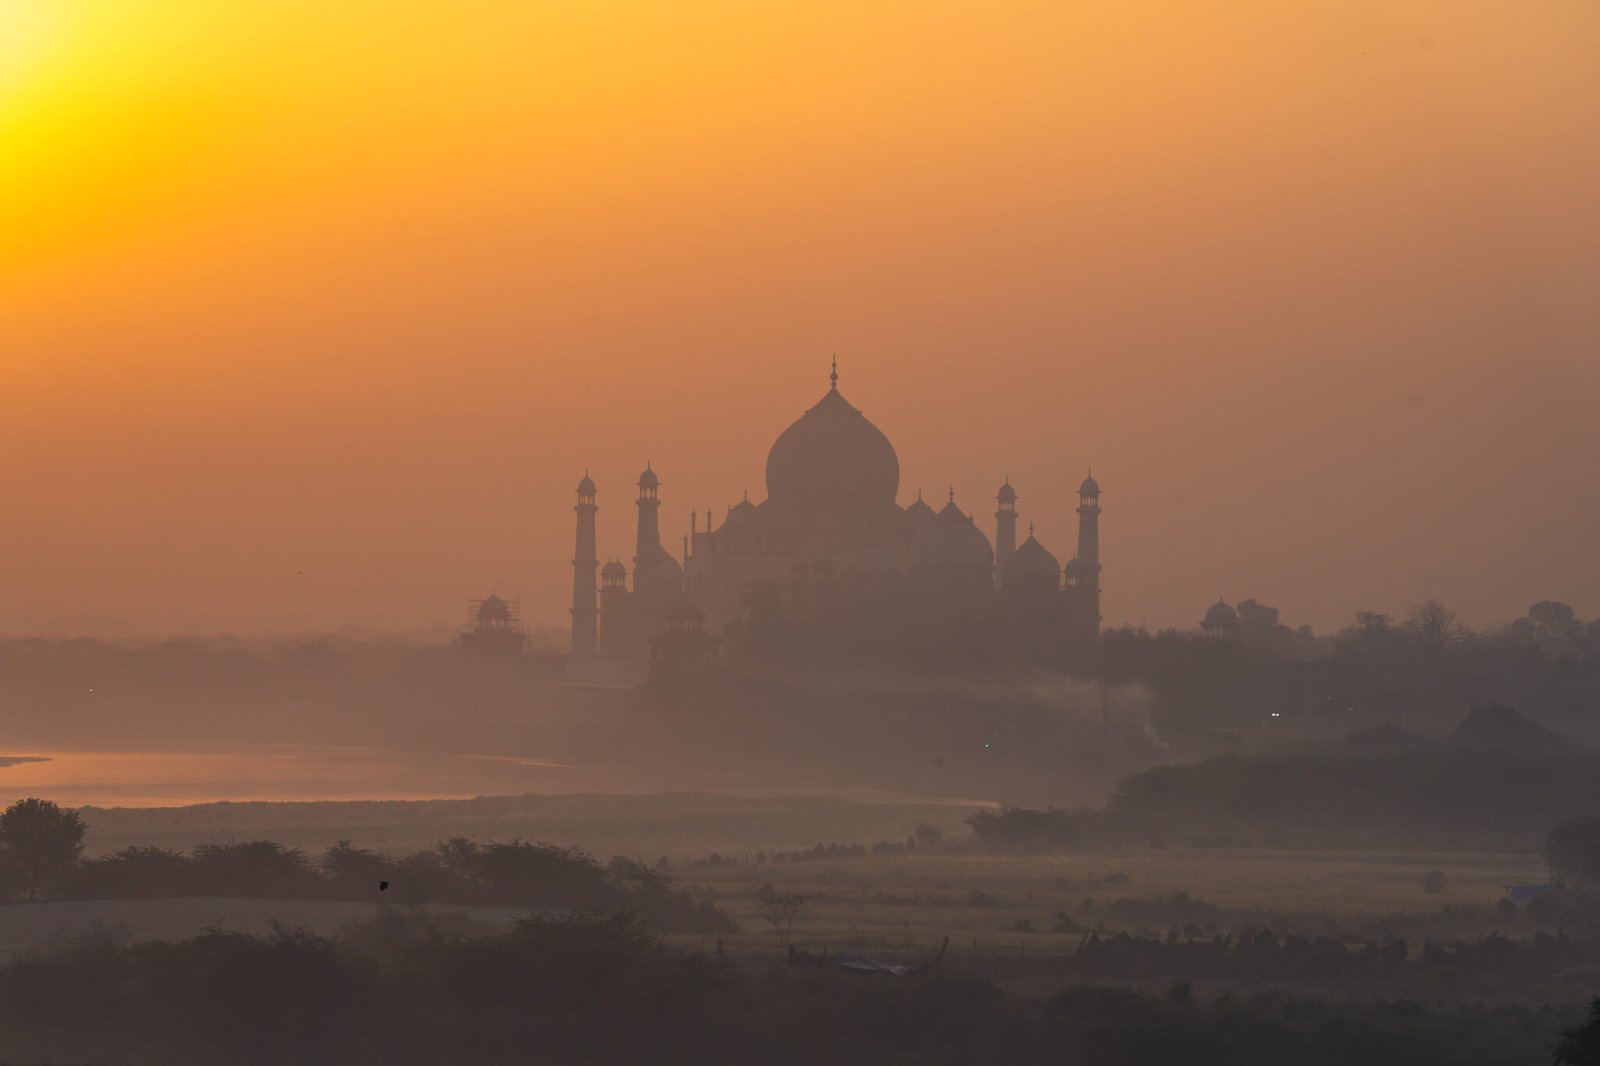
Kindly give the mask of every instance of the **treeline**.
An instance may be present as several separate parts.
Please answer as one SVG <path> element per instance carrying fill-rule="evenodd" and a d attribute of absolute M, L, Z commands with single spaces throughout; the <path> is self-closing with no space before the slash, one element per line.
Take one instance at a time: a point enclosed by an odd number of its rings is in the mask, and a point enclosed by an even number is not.
<path fill-rule="evenodd" d="M 1068 911 L 1057 911 L 1048 931 L 1065 934 L 1126 932 L 1173 941 L 1215 940 L 1228 937 L 1249 939 L 1264 929 L 1276 936 L 1350 944 L 1386 944 L 1396 941 L 1449 943 L 1490 933 L 1515 935 L 1528 940 L 1551 932 L 1575 935 L 1587 943 L 1600 944 L 1600 892 L 1555 886 L 1522 905 L 1503 898 L 1493 903 L 1408 908 L 1396 913 L 1354 916 L 1301 911 L 1286 912 L 1263 906 L 1223 908 L 1180 891 L 1168 894 L 1097 900 L 1090 896 Z"/>
<path fill-rule="evenodd" d="M 750 974 L 721 959 L 671 950 L 631 918 L 541 917 L 498 937 L 451 937 L 389 927 L 372 947 L 285 930 L 264 938 L 214 931 L 182 943 L 119 944 L 102 935 L 0 967 L 0 1054 L 13 1060 L 344 1064 L 540 1061 L 556 1065 L 754 1063 L 784 1066 L 815 1063 L 937 1066 L 972 1063 L 1131 1066 L 1160 1062 L 1237 1066 L 1289 1062 L 1317 1066 L 1354 1062 L 1482 1064 L 1544 1060 L 1568 1030 L 1572 1047 L 1582 1051 L 1585 1019 L 1575 1003 L 1551 1007 L 1429 1008 L 1413 1002 L 1331 1003 L 1280 994 L 1203 999 L 1181 982 L 1163 996 L 1078 986 L 1043 997 L 1009 996 L 985 980 L 964 976 L 855 976 L 820 967 Z"/>
<path fill-rule="evenodd" d="M 707 901 L 697 901 L 662 872 L 634 859 L 617 857 L 604 864 L 578 849 L 531 842 L 485 843 L 459 837 L 445 840 L 434 848 L 397 858 L 340 841 L 315 857 L 269 840 L 199 845 L 186 852 L 150 847 L 130 847 L 103 857 L 79 861 L 59 879 L 59 897 L 85 899 L 200 896 L 391 901 L 397 903 L 501 904 L 550 911 L 629 911 L 667 932 L 732 932 L 733 921 Z"/>
<path fill-rule="evenodd" d="M 957 850 L 945 843 L 943 831 L 934 826 L 921 823 L 912 835 L 903 840 L 881 840 L 871 845 L 831 842 L 825 845 L 819 842 L 809 849 L 760 851 L 738 855 L 726 855 L 714 852 L 705 857 L 690 860 L 687 865 L 693 869 L 710 869 L 746 865 L 797 863 L 813 861 L 866 858 L 916 854 L 920 848 L 923 852 Z M 664 869 L 668 862 L 664 857 L 657 866 Z"/>
<path fill-rule="evenodd" d="M 1369 941 L 1355 947 L 1337 938 L 1278 935 L 1266 929 L 1204 939 L 1186 939 L 1173 935 L 1162 938 L 1119 932 L 1104 936 L 1097 932 L 1088 933 L 1065 967 L 1079 979 L 1177 980 L 1234 984 L 1312 985 L 1325 982 L 1450 990 L 1481 979 L 1512 980 L 1522 988 L 1592 977 L 1600 966 L 1600 936 L 1577 937 L 1560 930 L 1519 940 L 1493 933 L 1470 940 L 1410 944 L 1405 940 Z"/>
<path fill-rule="evenodd" d="M 1131 843 L 1186 843 L 1210 846 L 1366 846 L 1489 847 L 1508 850 L 1535 849 L 1552 826 L 1577 814 L 1600 811 L 1600 758 L 1541 728 L 1505 706 L 1475 708 L 1446 740 L 1430 739 L 1389 726 L 1355 732 L 1341 744 L 1274 756 L 1219 756 L 1193 763 L 1154 767 L 1125 777 L 1103 808 L 1067 810 L 1012 808 L 969 817 L 976 844 L 984 850 L 1032 853 L 1111 847 Z M 1600 872 L 1600 856 L 1587 860 Z"/>
<path fill-rule="evenodd" d="M 1416 604 L 1401 618 L 1377 611 L 1358 612 L 1350 625 L 1333 635 L 1313 637 L 1305 626 L 1293 631 L 1277 623 L 1277 610 L 1249 601 L 1239 604 L 1237 627 L 1225 636 L 1207 636 L 1191 630 L 1151 630 L 1126 626 L 1103 633 L 1096 677 L 1114 684 L 1137 684 L 1150 695 L 1152 727 L 1172 747 L 1204 747 L 1218 742 L 1218 730 L 1234 733 L 1233 743 L 1255 736 L 1312 739 L 1340 735 L 1352 729 L 1403 719 L 1432 730 L 1441 726 L 1470 701 L 1492 700 L 1520 707 L 1595 746 L 1600 746 L 1600 720 L 1592 713 L 1600 703 L 1600 619 L 1584 622 L 1564 603 L 1542 600 L 1511 624 L 1474 632 L 1447 606 L 1432 600 Z"/>
<path fill-rule="evenodd" d="M 734 922 L 707 900 L 696 901 L 688 890 L 676 886 L 664 871 L 631 858 L 616 857 L 604 865 L 581 849 L 515 840 L 505 844 L 453 837 L 431 848 L 399 858 L 339 841 L 313 859 L 302 850 L 267 840 L 198 845 L 187 851 L 135 846 L 98 858 L 81 858 L 86 827 L 80 813 L 46 800 L 29 797 L 0 812 L 0 892 L 24 900 L 189 897 L 281 898 L 508 905 L 539 911 L 627 911 L 668 932 L 734 932 Z"/>

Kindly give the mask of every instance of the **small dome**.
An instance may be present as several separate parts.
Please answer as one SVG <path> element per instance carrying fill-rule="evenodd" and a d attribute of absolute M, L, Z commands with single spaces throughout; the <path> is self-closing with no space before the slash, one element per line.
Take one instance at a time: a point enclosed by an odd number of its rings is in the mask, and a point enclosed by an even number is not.
<path fill-rule="evenodd" d="M 772 445 L 765 465 L 768 498 L 779 505 L 806 508 L 827 508 L 894 503 L 899 483 L 899 461 L 888 438 L 834 388 L 785 430 Z"/>
<path fill-rule="evenodd" d="M 1016 492 L 1007 478 L 997 493 L 997 500 L 1001 503 L 1015 503 L 1018 497 Z"/>
<path fill-rule="evenodd" d="M 1100 493 L 1100 488 L 1096 480 L 1090 475 L 1080 484 L 1079 493 L 1082 496 L 1098 496 Z"/>
<path fill-rule="evenodd" d="M 638 482 L 638 486 L 642 489 L 654 489 L 659 487 L 659 478 L 648 465 L 646 469 L 640 476 Z"/>
<path fill-rule="evenodd" d="M 477 619 L 481 622 L 488 622 L 492 621 L 503 622 L 509 621 L 511 616 L 509 605 L 496 595 L 492 594 L 480 603 L 477 610 Z"/>
<path fill-rule="evenodd" d="M 663 549 L 659 549 L 658 553 L 655 557 L 655 572 L 653 580 L 668 588 L 680 589 L 684 574 L 682 565 L 675 556 Z M 638 568 L 636 563 L 635 581 L 638 582 Z"/>
<path fill-rule="evenodd" d="M 595 482 L 586 474 L 578 484 L 577 489 L 578 494 L 583 495 L 593 495 L 597 492 Z"/>
<path fill-rule="evenodd" d="M 904 514 L 913 533 L 919 531 L 936 519 L 936 513 L 919 495 L 918 499 L 904 510 Z"/>
<path fill-rule="evenodd" d="M 1027 587 L 1032 588 L 1039 587 L 1054 590 L 1060 587 L 1061 567 L 1057 558 L 1030 535 L 1012 554 L 1005 564 L 1002 575 L 1004 588 L 1009 589 Z"/>
<path fill-rule="evenodd" d="M 1239 625 L 1239 618 L 1235 609 L 1219 598 L 1219 601 L 1207 610 L 1202 624 L 1207 627 L 1230 627 Z"/>
<path fill-rule="evenodd" d="M 760 513 L 758 507 L 745 498 L 740 503 L 729 509 L 723 523 L 719 528 L 718 532 L 744 530 L 755 528 L 759 523 Z"/>
<path fill-rule="evenodd" d="M 626 577 L 626 568 L 619 560 L 612 560 L 603 566 L 601 572 L 602 578 L 621 579 Z"/>
<path fill-rule="evenodd" d="M 951 501 L 913 539 L 911 549 L 912 563 L 918 567 L 936 568 L 993 568 L 993 550 L 987 538 L 971 519 Z"/>

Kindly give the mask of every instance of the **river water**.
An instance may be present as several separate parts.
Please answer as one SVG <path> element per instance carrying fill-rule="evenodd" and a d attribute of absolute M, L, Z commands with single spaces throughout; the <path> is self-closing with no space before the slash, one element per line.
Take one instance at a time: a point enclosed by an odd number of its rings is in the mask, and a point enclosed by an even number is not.
<path fill-rule="evenodd" d="M 463 798 L 536 792 L 554 794 L 587 791 L 633 791 L 618 774 L 556 762 L 488 755 L 453 754 L 347 747 L 266 744 L 190 751 L 10 751 L 5 755 L 38 757 L 43 760 L 0 765 L 0 800 L 7 804 L 28 795 L 46 798 L 68 806 L 154 807 L 222 801 L 283 801 Z"/>

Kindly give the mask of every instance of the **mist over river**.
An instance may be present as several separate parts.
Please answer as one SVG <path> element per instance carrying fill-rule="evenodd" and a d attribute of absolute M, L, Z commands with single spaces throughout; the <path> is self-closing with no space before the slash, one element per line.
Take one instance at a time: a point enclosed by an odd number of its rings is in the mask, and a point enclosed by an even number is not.
<path fill-rule="evenodd" d="M 39 796 L 70 806 L 154 807 L 224 801 L 287 801 L 466 798 L 480 795 L 632 790 L 626 774 L 535 759 L 491 755 L 453 754 L 317 745 L 265 744 L 162 751 L 90 751 L 56 750 L 7 752 L 0 764 L 0 797 L 6 804 L 25 796 Z"/>

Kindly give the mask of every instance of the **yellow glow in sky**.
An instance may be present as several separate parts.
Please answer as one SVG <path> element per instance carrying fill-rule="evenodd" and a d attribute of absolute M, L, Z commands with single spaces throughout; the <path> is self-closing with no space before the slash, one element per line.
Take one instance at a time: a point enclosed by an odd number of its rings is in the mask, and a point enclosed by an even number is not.
<path fill-rule="evenodd" d="M 61 19 L 60 5 L 44 0 L 8 0 L 0 9 L 0 101 L 28 84 L 29 80 L 46 61 Z"/>

